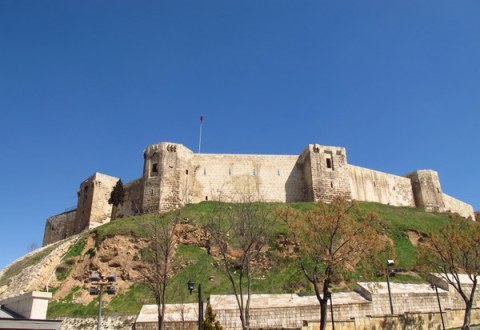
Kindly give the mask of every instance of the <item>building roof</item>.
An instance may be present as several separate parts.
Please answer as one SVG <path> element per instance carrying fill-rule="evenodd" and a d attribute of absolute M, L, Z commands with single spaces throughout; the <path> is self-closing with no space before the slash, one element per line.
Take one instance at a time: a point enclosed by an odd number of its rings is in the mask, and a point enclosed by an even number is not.
<path fill-rule="evenodd" d="M 307 306 L 314 306 L 319 304 L 319 303 L 315 295 L 307 295 L 303 296 L 296 294 L 253 294 L 251 297 L 250 307 L 256 309 L 278 308 Z M 369 303 L 366 299 L 356 292 L 348 291 L 350 292 L 336 292 L 332 293 L 332 299 L 337 305 L 348 304 L 354 304 Z M 222 309 L 238 309 L 238 307 L 235 295 L 210 295 L 210 304 L 215 308 L 215 306 L 221 306 Z"/>
<path fill-rule="evenodd" d="M 167 304 L 165 314 L 165 322 L 196 322 L 198 319 L 198 303 L 189 303 L 187 304 Z M 136 320 L 136 323 L 144 323 L 157 322 L 158 316 L 157 309 L 157 305 L 153 304 L 154 305 L 143 305 L 143 306 Z"/>
<path fill-rule="evenodd" d="M 0 318 L 0 329 L 9 329 L 9 330 L 13 329 L 36 330 L 59 330 L 61 326 L 62 322 L 61 320 L 36 320 L 22 319 L 4 318 Z"/>
<path fill-rule="evenodd" d="M 0 329 L 14 329 L 37 330 L 59 330 L 61 326 L 62 322 L 61 320 L 41 320 L 27 319 L 3 306 L 0 306 Z"/>
<path fill-rule="evenodd" d="M 410 294 L 414 293 L 427 294 L 432 293 L 432 288 L 430 284 L 424 283 L 419 284 L 401 283 L 390 283 L 391 293 L 394 294 L 399 294 L 406 293 Z M 358 282 L 358 286 L 369 292 L 371 294 L 388 294 L 388 287 L 386 282 Z M 439 288 L 440 293 L 446 291 Z"/>

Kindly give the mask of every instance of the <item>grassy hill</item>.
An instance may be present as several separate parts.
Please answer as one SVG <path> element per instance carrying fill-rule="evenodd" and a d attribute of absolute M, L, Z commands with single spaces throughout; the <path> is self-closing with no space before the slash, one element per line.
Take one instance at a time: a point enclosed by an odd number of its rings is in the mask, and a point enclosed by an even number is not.
<path fill-rule="evenodd" d="M 95 316 L 97 311 L 96 301 L 91 299 L 79 303 L 78 297 L 87 295 L 88 283 L 78 280 L 88 269 L 77 269 L 85 266 L 86 262 L 102 249 L 106 249 L 102 244 L 116 237 L 128 237 L 139 242 L 148 237 L 144 224 L 152 219 L 152 215 L 141 216 L 119 219 L 97 228 L 83 236 L 72 245 L 63 260 L 62 264 L 57 267 L 58 284 L 54 291 L 61 290 L 62 286 L 71 277 L 77 277 L 76 285 L 71 287 L 70 291 L 50 303 L 49 310 L 49 317 L 64 316 Z M 373 211 L 379 215 L 387 236 L 392 240 L 396 255 L 396 267 L 405 271 L 412 270 L 416 262 L 414 240 L 432 232 L 436 232 L 452 218 L 450 214 L 428 213 L 418 209 L 405 207 L 394 207 L 382 204 L 361 202 L 358 206 L 359 211 L 363 214 Z M 231 293 L 231 289 L 218 258 L 212 257 L 204 248 L 190 244 L 178 245 L 175 258 L 175 263 L 182 266 L 175 270 L 168 287 L 167 298 L 170 303 L 196 302 L 196 296 L 189 295 L 186 284 L 190 278 L 197 283 L 202 283 L 205 298 L 212 294 L 220 294 Z M 254 293 L 285 293 L 300 292 L 309 293 L 310 289 L 299 269 L 294 258 L 282 256 L 281 247 L 273 244 L 268 255 L 270 259 L 268 270 L 256 273 L 252 288 Z M 142 283 L 131 283 L 105 304 L 104 313 L 112 315 L 138 313 L 143 304 L 154 303 L 153 297 Z M 212 212 L 217 205 L 215 202 L 204 202 L 199 204 L 189 205 L 181 210 L 181 216 L 184 222 L 201 228 L 204 216 Z M 4 285 L 23 266 L 14 264 L 0 280 Z M 315 207 L 314 203 L 290 203 L 289 206 L 302 211 Z M 286 223 L 279 222 L 274 229 L 277 236 L 287 232 Z M 410 275 L 401 275 L 396 277 L 395 281 L 420 281 L 418 277 Z M 274 213 L 276 208 L 286 204 L 266 203 L 262 205 Z M 41 257 L 33 255 L 22 264 L 30 264 Z M 133 261 L 140 255 L 142 251 L 130 251 Z"/>

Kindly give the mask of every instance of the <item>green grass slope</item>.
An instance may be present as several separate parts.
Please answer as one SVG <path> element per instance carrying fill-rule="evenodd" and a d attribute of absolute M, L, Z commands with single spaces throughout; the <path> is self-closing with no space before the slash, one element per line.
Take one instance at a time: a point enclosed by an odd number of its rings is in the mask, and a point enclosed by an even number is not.
<path fill-rule="evenodd" d="M 416 264 L 415 248 L 409 240 L 408 232 L 413 231 L 426 234 L 434 232 L 451 220 L 451 215 L 438 213 L 428 213 L 419 209 L 404 207 L 396 207 L 375 203 L 362 202 L 357 204 L 359 212 L 363 214 L 373 211 L 379 215 L 385 229 L 385 234 L 392 239 L 396 255 L 396 267 L 409 270 Z M 167 300 L 171 303 L 183 303 L 198 301 L 196 295 L 189 295 L 186 284 L 190 278 L 197 283 L 202 283 L 205 298 L 212 294 L 223 294 L 232 292 L 230 285 L 222 270 L 221 261 L 212 257 L 202 248 L 190 245 L 180 245 L 175 256 L 177 263 L 187 265 L 177 270 L 170 281 L 167 294 Z M 254 293 L 277 293 L 310 292 L 308 285 L 295 263 L 291 258 L 280 257 L 278 253 L 270 253 L 270 267 L 267 272 L 256 274 L 252 287 Z M 154 303 L 153 296 L 143 284 L 135 284 L 127 292 L 114 296 L 109 304 L 104 306 L 104 313 L 108 315 L 129 314 L 137 314 L 143 304 Z M 117 235 L 132 235 L 138 237 L 147 237 L 143 223 L 151 220 L 152 214 L 126 218 L 116 220 L 95 229 L 93 233 L 99 246 L 105 238 Z M 72 303 L 72 298 L 69 294 L 64 300 L 50 303 L 49 312 L 49 317 L 68 316 L 94 316 L 96 312 L 96 302 L 84 306 Z M 213 211 L 218 205 L 214 202 L 204 202 L 199 204 L 189 205 L 181 210 L 181 217 L 191 224 L 202 225 L 202 219 Z M 312 203 L 290 203 L 289 206 L 299 210 L 307 210 L 316 206 Z M 285 233 L 288 227 L 280 221 L 274 229 L 277 234 Z M 266 203 L 262 205 L 274 213 L 276 208 L 286 204 Z M 397 281 L 411 281 L 416 279 L 408 276 L 398 276 Z M 278 246 L 271 246 L 273 252 L 282 248 Z M 86 288 L 74 288 L 81 291 Z"/>

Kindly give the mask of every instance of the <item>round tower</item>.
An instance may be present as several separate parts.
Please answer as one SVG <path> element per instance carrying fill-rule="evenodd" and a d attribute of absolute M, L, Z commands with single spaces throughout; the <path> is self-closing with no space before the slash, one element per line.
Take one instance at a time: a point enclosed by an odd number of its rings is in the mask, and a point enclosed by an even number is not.
<path fill-rule="evenodd" d="M 144 182 L 143 205 L 143 213 L 163 213 L 180 207 L 188 203 L 188 189 L 190 162 L 192 151 L 180 144 L 165 142 L 149 145 L 144 152 L 144 161 L 143 178 Z"/>

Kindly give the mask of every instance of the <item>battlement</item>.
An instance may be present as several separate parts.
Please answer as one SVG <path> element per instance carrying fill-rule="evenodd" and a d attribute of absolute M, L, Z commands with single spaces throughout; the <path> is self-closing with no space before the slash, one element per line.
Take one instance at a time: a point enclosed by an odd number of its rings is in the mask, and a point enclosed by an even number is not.
<path fill-rule="evenodd" d="M 271 202 L 331 201 L 335 196 L 343 196 L 355 200 L 376 202 L 397 206 L 419 207 L 429 211 L 448 211 L 457 213 L 466 218 L 475 219 L 472 206 L 447 195 L 442 192 L 438 173 L 432 170 L 417 170 L 404 177 L 368 169 L 348 164 L 346 148 L 341 147 L 310 144 L 298 155 L 196 154 L 181 144 L 166 142 L 148 145 L 144 152 L 143 176 L 124 185 L 125 193 L 125 202 L 114 211 L 114 216 L 118 217 L 152 213 L 161 213 L 176 209 L 190 203 L 198 203 L 206 200 L 239 201 L 238 195 L 248 195 L 250 199 Z M 99 173 L 95 173 L 79 185 L 77 210 L 72 213 L 50 217 L 47 221 L 44 238 L 44 245 L 110 221 L 112 217 L 112 207 L 108 200 L 118 178 Z"/>

